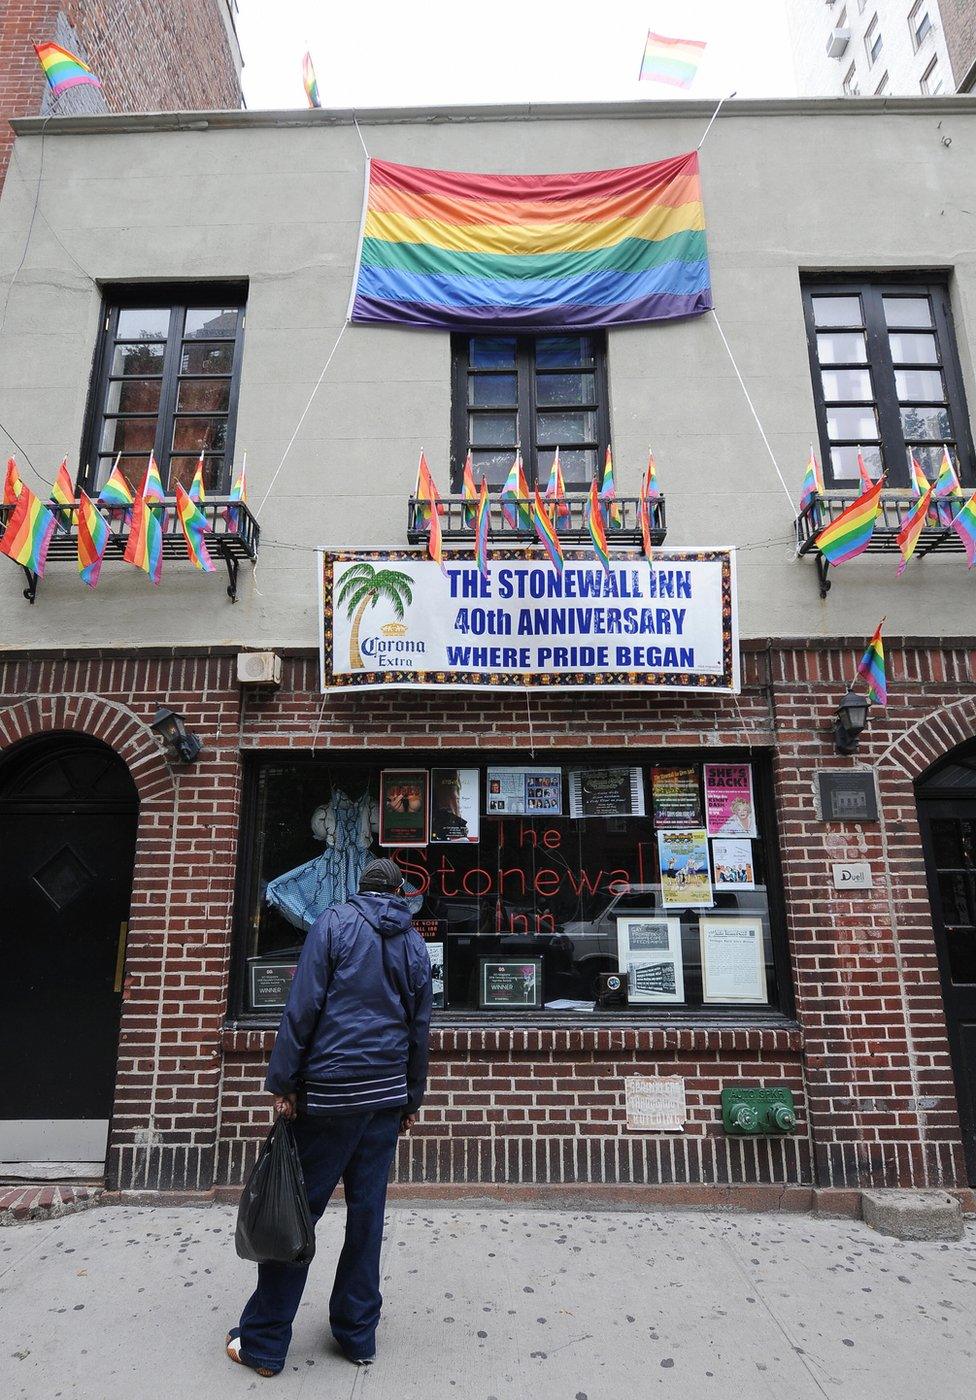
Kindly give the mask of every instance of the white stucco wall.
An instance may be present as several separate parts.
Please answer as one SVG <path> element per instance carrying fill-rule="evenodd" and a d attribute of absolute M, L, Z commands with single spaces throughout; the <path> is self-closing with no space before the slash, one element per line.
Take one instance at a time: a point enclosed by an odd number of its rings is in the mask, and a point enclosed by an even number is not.
<path fill-rule="evenodd" d="M 250 503 L 259 504 L 345 317 L 361 207 L 364 156 L 355 128 L 320 113 L 287 113 L 287 125 L 263 114 L 223 114 L 203 130 L 153 130 L 150 118 L 50 124 L 44 136 L 43 179 L 29 247 L 9 299 L 0 345 L 0 419 L 50 481 L 64 451 L 76 468 L 104 281 L 247 278 L 249 286 L 236 456 L 247 450 Z M 815 422 L 799 286 L 800 269 L 948 268 L 969 404 L 976 403 L 971 360 L 976 311 L 976 224 L 970 211 L 976 176 L 976 100 L 954 97 L 936 102 L 733 103 L 716 122 L 701 155 L 716 307 L 795 500 Z M 349 328 L 270 498 L 260 511 L 262 547 L 256 579 L 243 567 L 240 602 L 229 605 L 223 571 L 208 580 L 183 564 L 167 563 L 159 589 L 122 563 L 107 563 L 97 591 L 83 589 L 70 564 L 52 563 L 33 609 L 22 600 L 20 571 L 0 558 L 0 647 L 234 643 L 252 646 L 315 643 L 317 602 L 312 545 L 405 545 L 406 505 L 422 444 L 443 492 L 448 490 L 450 402 L 449 337 L 444 333 Z M 650 441 L 668 500 L 669 544 L 738 544 L 741 622 L 744 636 L 869 634 L 883 612 L 891 635 L 971 634 L 973 583 L 961 557 L 928 559 L 898 582 L 892 557 L 868 557 L 843 568 L 827 601 L 819 601 L 812 563 L 792 559 L 792 505 L 776 477 L 710 315 L 690 322 L 615 331 L 609 335 L 609 375 L 618 490 L 635 493 Z M 365 139 L 376 156 L 422 165 L 509 172 L 584 169 L 654 160 L 695 146 L 708 117 L 699 105 L 643 104 L 630 115 L 588 109 L 573 117 L 546 115 L 412 121 L 360 118 Z M 41 158 L 40 123 L 23 124 L 0 205 L 0 307 L 23 254 Z"/>

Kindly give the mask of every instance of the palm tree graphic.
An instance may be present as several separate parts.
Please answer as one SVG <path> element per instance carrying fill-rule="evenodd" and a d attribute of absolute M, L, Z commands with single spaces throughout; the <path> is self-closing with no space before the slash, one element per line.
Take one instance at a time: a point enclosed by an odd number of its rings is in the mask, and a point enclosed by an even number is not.
<path fill-rule="evenodd" d="M 369 563 L 357 563 L 346 571 L 338 588 L 336 598 L 337 605 L 345 604 L 347 618 L 353 619 L 350 640 L 350 665 L 352 669 L 365 669 L 359 645 L 360 628 L 363 616 L 368 607 L 374 607 L 381 597 L 389 602 L 397 619 L 402 620 L 405 614 L 405 605 L 412 604 L 411 578 L 403 572 L 383 569 L 376 571 Z"/>

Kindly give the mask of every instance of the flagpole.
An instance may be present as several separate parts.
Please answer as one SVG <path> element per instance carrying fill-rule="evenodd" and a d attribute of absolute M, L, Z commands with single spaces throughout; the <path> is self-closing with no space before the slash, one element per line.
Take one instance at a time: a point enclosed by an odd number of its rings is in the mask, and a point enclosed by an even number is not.
<path fill-rule="evenodd" d="M 720 98 L 711 118 L 700 140 L 696 149 L 700 151 L 711 128 L 717 117 L 724 102 L 733 98 L 737 95 L 737 90 L 733 90 L 727 97 Z"/>

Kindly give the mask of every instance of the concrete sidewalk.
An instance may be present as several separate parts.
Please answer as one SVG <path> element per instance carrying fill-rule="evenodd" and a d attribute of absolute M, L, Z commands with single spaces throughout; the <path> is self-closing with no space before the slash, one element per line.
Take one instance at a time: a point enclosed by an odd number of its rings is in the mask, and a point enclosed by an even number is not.
<path fill-rule="evenodd" d="M 342 1210 L 329 1210 L 319 1229 L 319 1248 L 285 1373 L 268 1382 L 228 1362 L 222 1341 L 251 1288 L 254 1268 L 235 1257 L 233 1208 L 135 1208 L 126 1205 L 0 1231 L 0 1395 L 6 1400 L 164 1400 L 237 1397 L 270 1387 L 270 1396 L 399 1400 L 620 1400 L 624 1397 L 789 1397 L 794 1400 L 917 1400 L 925 1395 L 962 1396 L 972 1392 L 976 1346 L 976 1229 L 958 1244 L 909 1244 L 879 1236 L 860 1223 L 794 1216 L 393 1208 L 389 1214 L 383 1270 L 386 1299 L 377 1363 L 367 1371 L 354 1369 L 329 1349 L 326 1304 L 342 1228 Z"/>

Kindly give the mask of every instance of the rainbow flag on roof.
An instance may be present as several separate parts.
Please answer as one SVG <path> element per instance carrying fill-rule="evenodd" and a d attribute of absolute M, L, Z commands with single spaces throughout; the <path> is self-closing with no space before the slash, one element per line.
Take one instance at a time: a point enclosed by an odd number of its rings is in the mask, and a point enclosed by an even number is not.
<path fill-rule="evenodd" d="M 563 571 L 564 561 L 561 543 L 552 520 L 536 485 L 532 500 L 532 514 L 534 527 L 538 538 L 546 552 L 552 565 L 559 572 Z"/>
<path fill-rule="evenodd" d="M 315 72 L 310 53 L 306 50 L 302 62 L 302 72 L 303 84 L 306 94 L 309 108 L 320 108 L 321 104 Z"/>
<path fill-rule="evenodd" d="M 609 557 L 606 532 L 599 498 L 596 477 L 591 482 L 588 500 L 588 515 L 587 524 L 595 552 L 607 573 L 609 573 Z"/>
<path fill-rule="evenodd" d="M 123 557 L 125 561 L 145 571 L 155 586 L 160 582 L 162 567 L 162 527 L 152 502 L 140 493 L 133 503 L 130 530 Z"/>
<path fill-rule="evenodd" d="M 92 589 L 97 585 L 107 543 L 112 532 L 95 503 L 82 489 L 79 494 L 77 545 L 77 554 L 79 574 L 82 582 Z"/>
<path fill-rule="evenodd" d="M 976 493 L 974 493 L 954 516 L 952 526 L 964 544 L 967 560 L 967 567 L 971 569 L 976 563 Z"/>
<path fill-rule="evenodd" d="M 475 332 L 580 330 L 699 315 L 710 309 L 712 302 L 697 151 L 652 164 L 592 172 L 551 175 L 488 175 L 416 168 L 373 159 L 368 163 L 366 205 L 348 318 L 354 324 L 408 325 Z"/>
<path fill-rule="evenodd" d="M 26 485 L 22 485 L 17 501 L 7 520 L 3 535 L 0 539 L 0 551 L 38 577 L 43 577 L 47 552 L 51 538 L 56 528 L 55 517 Z"/>
<path fill-rule="evenodd" d="M 815 538 L 815 544 L 830 564 L 835 565 L 846 562 L 860 554 L 867 546 L 873 534 L 877 517 L 880 511 L 880 496 L 885 479 L 883 475 L 871 488 L 863 493 L 835 519 L 822 528 Z"/>
<path fill-rule="evenodd" d="M 673 38 L 648 31 L 639 77 L 639 81 L 654 81 L 687 89 L 691 86 L 704 53 L 706 42 L 690 39 Z"/>
<path fill-rule="evenodd" d="M 207 573 L 213 573 L 216 567 L 211 560 L 204 539 L 208 526 L 207 518 L 179 481 L 175 482 L 176 512 L 186 543 L 189 558 L 196 568 Z"/>
<path fill-rule="evenodd" d="M 92 86 L 100 89 L 101 84 L 88 65 L 79 57 L 68 50 L 54 43 L 47 42 L 39 45 L 34 45 L 36 55 L 53 93 L 57 95 L 75 86 Z"/>
<path fill-rule="evenodd" d="M 868 697 L 874 703 L 883 706 L 887 705 L 887 688 L 886 681 L 884 647 L 881 634 L 885 619 L 883 618 L 875 631 L 857 668 L 857 676 L 864 676 L 868 683 Z"/>

